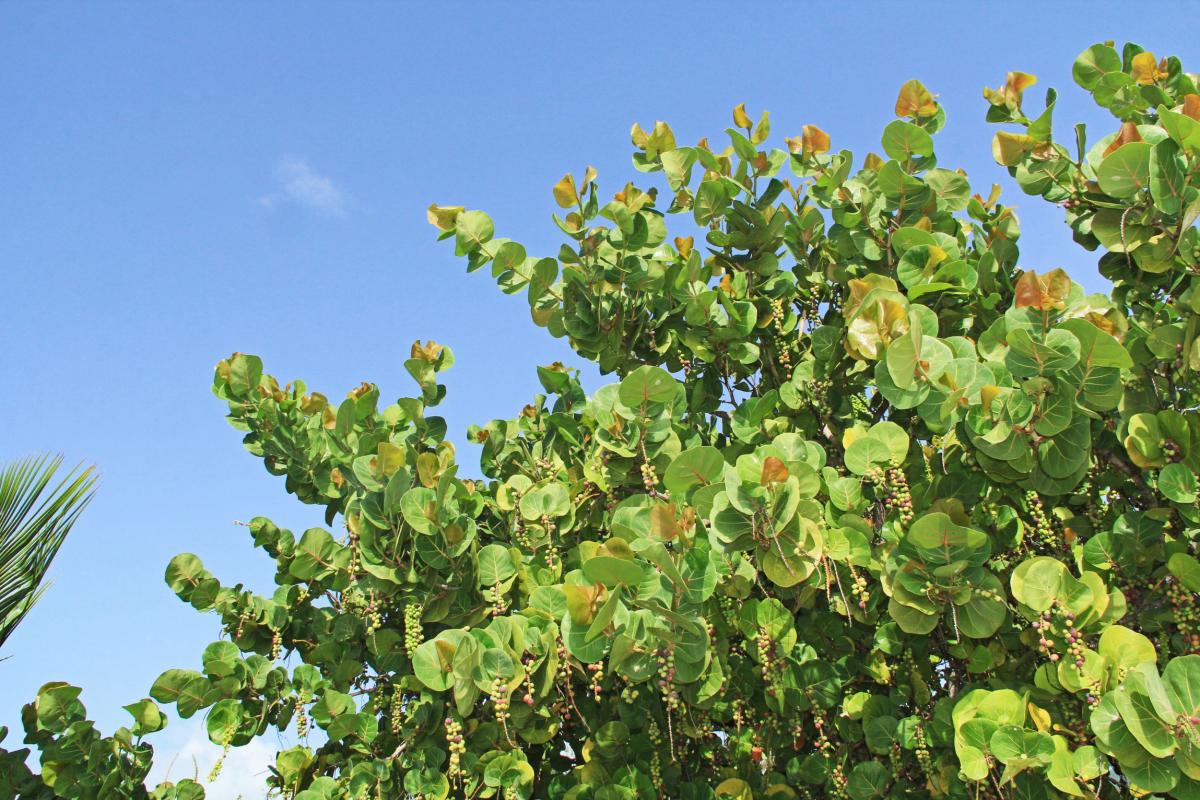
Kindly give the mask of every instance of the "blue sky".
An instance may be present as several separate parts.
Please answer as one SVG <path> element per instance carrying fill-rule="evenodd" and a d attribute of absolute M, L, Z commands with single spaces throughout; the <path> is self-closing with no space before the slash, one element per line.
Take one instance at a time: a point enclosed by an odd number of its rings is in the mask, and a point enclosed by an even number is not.
<path fill-rule="evenodd" d="M 0 305 L 0 416 L 7 421 L 0 460 L 46 449 L 99 465 L 103 484 L 53 568 L 55 585 L 6 648 L 0 667 L 0 723 L 19 727 L 19 708 L 48 679 L 81 684 L 92 716 L 108 728 L 126 721 L 119 706 L 142 697 L 162 669 L 197 666 L 200 652 L 218 633 L 215 618 L 198 614 L 174 598 L 161 579 L 166 562 L 179 551 L 196 552 L 220 579 L 270 590 L 270 562 L 232 522 L 262 513 L 296 530 L 320 523 L 319 515 L 292 500 L 244 449 L 209 389 L 214 362 L 234 350 L 257 353 L 282 381 L 299 377 L 332 397 L 370 379 L 390 398 L 412 392 L 402 364 L 417 336 L 449 344 L 457 355 L 443 412 L 459 445 L 467 424 L 514 414 L 538 388 L 533 366 L 560 359 L 577 365 L 566 346 L 531 326 L 524 301 L 499 295 L 485 274 L 469 275 L 425 222 L 425 207 L 434 200 L 489 210 L 500 232 L 545 255 L 558 249 L 550 187 L 565 172 L 594 164 L 607 191 L 639 177 L 629 163 L 631 122 L 669 121 L 682 143 L 721 133 L 736 102 L 771 111 L 777 140 L 812 122 L 829 132 L 836 148 L 875 149 L 901 83 L 915 76 L 940 95 L 951 119 L 937 141 L 941 165 L 965 167 L 979 191 L 1000 180 L 1023 220 L 1023 265 L 1040 271 L 1060 266 L 1097 289 L 1093 256 L 1073 246 L 1057 210 L 1021 195 L 991 160 L 981 89 L 1015 68 L 1039 75 L 1027 102 L 1037 108 L 1047 85 L 1062 90 L 1055 121 L 1061 136 L 1075 120 L 1094 120 L 1093 141 L 1111 129 L 1069 79 L 1073 57 L 1094 41 L 1131 39 L 1198 70 L 1200 58 L 1187 4 L 958 3 L 845 4 L 457 4 L 316 6 L 307 4 L 6 4 L 0 5 Z M 190 726 L 175 724 L 160 750 L 187 750 Z M 473 467 L 478 451 L 464 445 L 459 454 Z"/>

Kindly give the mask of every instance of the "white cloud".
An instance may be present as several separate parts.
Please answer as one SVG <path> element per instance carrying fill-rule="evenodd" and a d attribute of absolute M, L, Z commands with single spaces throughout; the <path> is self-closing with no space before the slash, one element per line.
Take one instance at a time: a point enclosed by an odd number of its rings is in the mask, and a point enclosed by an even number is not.
<path fill-rule="evenodd" d="M 175 733 L 171 745 L 166 741 L 155 742 L 155 763 L 149 776 L 148 785 L 153 786 L 164 780 L 178 781 L 184 778 L 198 780 L 206 788 L 206 800 L 259 800 L 266 797 L 268 767 L 274 763 L 278 748 L 258 737 L 244 746 L 231 748 L 226 756 L 217 780 L 209 784 L 207 778 L 213 766 L 221 755 L 222 749 L 208 740 L 202 719 L 183 721 L 179 727 L 169 726 L 164 733 Z"/>
<path fill-rule="evenodd" d="M 316 172 L 304 158 L 288 157 L 281 160 L 276 169 L 275 178 L 278 185 L 277 191 L 259 198 L 258 203 L 268 210 L 281 203 L 292 203 L 327 215 L 340 216 L 345 213 L 348 198 L 345 192 L 333 183 L 331 179 Z"/>

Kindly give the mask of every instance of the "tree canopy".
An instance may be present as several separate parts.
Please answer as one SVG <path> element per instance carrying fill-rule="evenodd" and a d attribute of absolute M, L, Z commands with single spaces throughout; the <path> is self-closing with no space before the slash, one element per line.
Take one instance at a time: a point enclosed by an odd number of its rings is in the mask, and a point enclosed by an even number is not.
<path fill-rule="evenodd" d="M 1196 557 L 1200 460 L 1200 81 L 1174 58 L 1098 43 L 1077 57 L 1073 77 L 1115 120 L 1093 136 L 1080 124 L 1064 141 L 1053 136 L 1054 89 L 1029 111 L 1033 76 L 1015 71 L 985 95 L 994 156 L 1023 190 L 1060 208 L 1076 243 L 1095 253 L 1110 292 L 1089 295 L 1068 275 L 1018 251 L 1019 222 L 996 188 L 975 194 L 964 173 L 938 164 L 934 141 L 947 117 L 935 94 L 916 80 L 903 84 L 877 153 L 857 159 L 814 124 L 772 148 L 770 119 L 737 107 L 722 140 L 681 147 L 667 123 L 632 127 L 633 164 L 649 184 L 627 183 L 607 200 L 591 167 L 553 186 L 563 246 L 544 258 L 501 236 L 483 211 L 431 205 L 428 218 L 472 271 L 488 270 L 502 291 L 527 298 L 531 319 L 614 380 L 587 397 L 574 370 L 559 363 L 536 368 L 544 391 L 515 416 L 468 429 L 482 448 L 479 478 L 462 475 L 437 407 L 451 349 L 417 341 L 404 366 L 417 385 L 414 394 L 389 403 L 367 382 L 336 402 L 296 381 L 282 387 L 255 356 L 236 354 L 218 364 L 213 387 L 250 451 L 303 502 L 325 507 L 328 528 L 296 534 L 256 517 L 248 533 L 276 564 L 278 589 L 269 597 L 224 584 L 189 553 L 170 562 L 165 580 L 185 603 L 220 616 L 223 634 L 191 668 L 167 670 L 130 710 L 134 723 L 105 738 L 88 721 L 76 687 L 49 683 L 25 710 L 26 741 L 40 750 L 40 775 L 24 768 L 25 751 L 2 755 L 0 789 L 27 798 L 203 798 L 200 781 L 142 788 L 166 704 L 185 719 L 203 713 L 212 742 L 235 748 L 271 731 L 295 731 L 300 743 L 280 752 L 267 784 L 293 800 L 439 798 L 1011 798 L 1163 796 L 1200 799 L 1200 562 Z"/>

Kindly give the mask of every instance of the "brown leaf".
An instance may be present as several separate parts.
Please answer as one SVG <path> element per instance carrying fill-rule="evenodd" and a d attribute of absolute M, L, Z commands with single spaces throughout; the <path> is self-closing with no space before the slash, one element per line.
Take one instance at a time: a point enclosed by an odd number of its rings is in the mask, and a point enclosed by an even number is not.
<path fill-rule="evenodd" d="M 1181 110 L 1181 113 L 1200 122 L 1200 95 L 1196 94 L 1189 94 L 1184 97 Z"/>
<path fill-rule="evenodd" d="M 830 138 L 828 134 L 815 125 L 804 125 L 802 129 L 802 143 L 804 154 L 817 154 L 825 152 L 830 149 Z"/>
<path fill-rule="evenodd" d="M 1036 83 L 1037 78 L 1033 75 L 1017 71 L 1007 73 L 1005 85 L 999 89 L 995 90 L 984 88 L 984 97 L 993 105 L 999 107 L 1006 107 L 1015 111 L 1020 109 L 1022 100 L 1023 91 Z"/>
<path fill-rule="evenodd" d="M 786 481 L 790 474 L 786 465 L 783 461 L 776 457 L 772 456 L 768 456 L 764 459 L 763 463 L 760 481 L 763 485 L 770 485 Z"/>
<path fill-rule="evenodd" d="M 1103 155 L 1107 156 L 1125 144 L 1135 142 L 1139 142 L 1143 141 L 1135 123 L 1127 121 L 1123 123 L 1116 137 L 1106 149 Z"/>
<path fill-rule="evenodd" d="M 651 508 L 649 516 L 651 533 L 662 540 L 672 540 L 679 535 L 679 526 L 677 521 L 676 508 L 674 504 L 664 503 Z"/>
<path fill-rule="evenodd" d="M 1062 269 L 1056 269 L 1041 276 L 1032 271 L 1024 271 L 1015 283 L 1016 308 L 1030 307 L 1038 310 L 1061 309 L 1065 307 L 1065 301 L 1071 290 L 1071 279 Z"/>

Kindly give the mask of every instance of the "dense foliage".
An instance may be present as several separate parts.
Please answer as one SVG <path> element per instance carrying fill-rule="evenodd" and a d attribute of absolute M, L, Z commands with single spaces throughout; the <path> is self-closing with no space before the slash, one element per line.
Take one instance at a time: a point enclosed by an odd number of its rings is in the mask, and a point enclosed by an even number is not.
<path fill-rule="evenodd" d="M 879 154 L 856 161 L 811 124 L 784 149 L 768 149 L 769 121 L 736 108 L 728 146 L 679 146 L 669 126 L 633 127 L 634 167 L 666 178 L 662 190 L 628 184 L 604 201 L 592 170 L 554 186 L 565 242 L 555 257 L 533 258 L 480 211 L 431 206 L 430 219 L 474 270 L 488 268 L 504 292 L 526 295 L 533 320 L 617 379 L 587 398 L 574 371 L 558 364 L 537 368 L 544 391 L 515 418 L 469 429 L 482 448 L 482 479 L 462 478 L 436 407 L 452 352 L 436 343 L 415 344 L 405 365 L 420 391 L 388 405 L 367 382 L 339 402 L 263 374 L 259 359 L 239 353 L 217 365 L 215 389 L 251 451 L 303 502 L 325 506 L 329 526 L 295 535 L 260 517 L 248 525 L 255 544 L 276 561 L 278 590 L 267 598 L 221 583 L 190 554 L 172 560 L 166 582 L 188 604 L 220 615 L 226 637 L 208 647 L 196 669 L 169 669 L 131 710 L 136 724 L 105 739 L 87 722 L 75 688 L 51 683 L 25 711 L 26 741 L 42 750 L 40 779 L 8 755 L 6 786 L 24 797 L 140 797 L 151 753 L 141 737 L 162 726 L 161 702 L 186 718 L 204 712 L 211 741 L 234 748 L 273 729 L 297 731 L 301 743 L 280 753 L 268 783 L 288 798 L 879 798 L 1200 797 L 1200 514 L 1196 506 L 1200 465 L 1200 92 L 1176 59 L 1101 43 L 1077 58 L 1074 79 L 1117 119 L 1092 142 L 1081 125 L 1065 145 L 1051 137 L 1055 92 L 1032 114 L 1023 96 L 1035 78 L 1018 72 L 986 95 L 995 156 L 1024 190 L 1062 208 L 1077 243 L 1096 252 L 1112 293 L 1088 295 L 1061 270 L 1034 269 L 1018 255 L 1018 218 L 991 193 L 973 195 L 965 174 L 938 165 L 933 138 L 947 119 L 934 94 L 914 80 L 902 87 Z M 153 798 L 201 798 L 199 783 L 158 787 Z"/>

